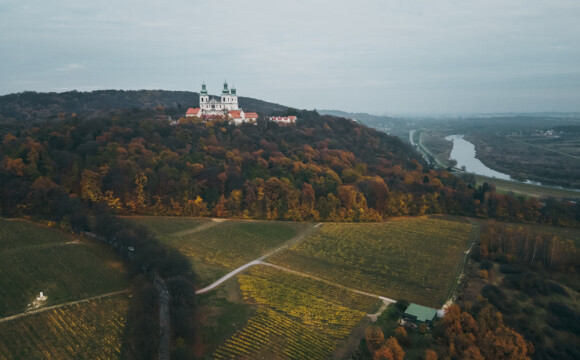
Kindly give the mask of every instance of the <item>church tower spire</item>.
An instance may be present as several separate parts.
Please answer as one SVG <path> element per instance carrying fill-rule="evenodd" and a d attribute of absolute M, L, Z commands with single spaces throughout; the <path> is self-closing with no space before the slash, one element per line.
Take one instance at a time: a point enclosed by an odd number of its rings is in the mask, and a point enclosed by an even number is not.
<path fill-rule="evenodd" d="M 202 89 L 201 89 L 199 98 L 200 106 L 201 109 L 205 110 L 209 109 L 209 97 L 206 88 L 206 84 L 204 83 L 206 82 L 202 83 Z"/>

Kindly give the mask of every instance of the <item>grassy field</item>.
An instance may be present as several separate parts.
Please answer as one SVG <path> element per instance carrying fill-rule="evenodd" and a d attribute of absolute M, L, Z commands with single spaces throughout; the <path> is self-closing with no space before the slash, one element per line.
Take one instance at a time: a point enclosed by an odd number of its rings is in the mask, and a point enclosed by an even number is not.
<path fill-rule="evenodd" d="M 127 295 L 119 295 L 112 297 L 63 307 L 5 322 L 0 322 L 0 359 L 114 359 L 120 357 L 123 331 L 125 324 L 129 301 Z"/>
<path fill-rule="evenodd" d="M 366 314 L 376 312 L 381 303 L 378 299 L 358 294 L 343 288 L 309 277 L 287 272 L 268 266 L 255 266 L 211 292 L 199 296 L 200 343 L 197 352 L 200 358 L 277 358 L 320 359 L 331 358 L 334 352 L 364 320 Z M 270 257 L 266 261 L 352 288 L 398 299 L 403 298 L 426 305 L 437 306 L 442 305 L 458 271 L 474 227 L 466 220 L 447 217 L 397 218 L 387 223 L 361 224 L 325 223 L 301 241 Z M 251 261 L 313 227 L 312 223 L 267 222 L 263 221 L 216 221 L 207 219 L 159 218 L 135 218 L 150 228 L 165 242 L 189 256 L 202 280 L 203 286 L 232 269 Z"/>
<path fill-rule="evenodd" d="M 420 139 L 421 143 L 437 160 L 439 162 L 445 166 L 450 166 L 449 161 L 450 155 L 453 145 L 453 143 L 444 139 L 448 134 L 444 132 L 436 130 L 428 129 L 420 132 Z"/>
<path fill-rule="evenodd" d="M 522 178 L 549 184 L 554 184 L 570 188 L 578 188 L 580 184 L 580 158 L 576 150 L 570 150 L 574 147 L 578 147 L 580 143 L 578 139 L 566 142 L 562 139 L 542 138 L 531 136 L 507 136 L 485 133 L 467 134 L 465 139 L 475 145 L 477 152 L 477 157 L 487 166 L 517 178 Z"/>
<path fill-rule="evenodd" d="M 0 318 L 13 314 L 24 312 L 42 290 L 47 298 L 43 305 L 48 306 L 124 289 L 128 286 L 128 280 L 120 258 L 106 246 L 26 221 L 22 220 L 9 221 L 0 219 L 0 277 Z"/>
<path fill-rule="evenodd" d="M 479 186 L 486 182 L 495 186 L 497 192 L 502 193 L 510 193 L 539 198 L 553 197 L 559 199 L 580 198 L 580 191 L 576 191 L 561 189 L 550 187 L 498 179 L 496 178 L 492 178 L 474 174 L 477 186 Z"/>
<path fill-rule="evenodd" d="M 473 226 L 466 221 L 455 221 L 438 218 L 421 217 L 392 220 L 386 223 L 360 224 L 344 224 L 334 223 L 324 224 L 317 233 L 292 247 L 287 251 L 276 255 L 268 261 L 364 291 L 398 299 L 403 299 L 429 306 L 438 307 L 444 304 L 450 286 L 455 282 L 458 269 L 471 236 Z"/>
<path fill-rule="evenodd" d="M 157 217 L 151 216 L 133 216 L 125 218 L 138 223 L 150 229 L 159 240 L 166 241 L 172 240 L 178 233 L 186 233 L 189 231 L 195 231 L 200 226 L 205 224 L 206 225 L 212 222 L 212 220 L 208 218 L 173 217 L 169 217 L 161 216 Z"/>
<path fill-rule="evenodd" d="M 201 285 L 207 285 L 228 272 L 246 263 L 255 259 L 286 242 L 303 231 L 312 227 L 311 223 L 272 222 L 260 221 L 240 221 L 230 220 L 217 222 L 209 219 L 181 218 L 147 218 L 139 217 L 134 219 L 159 234 L 160 239 L 192 259 L 194 267 L 201 281 Z M 173 223 L 177 224 L 175 229 L 171 228 Z"/>
<path fill-rule="evenodd" d="M 329 358 L 341 340 L 348 336 L 365 315 L 367 311 L 375 311 L 381 301 L 377 299 L 357 294 L 319 281 L 288 273 L 272 268 L 261 266 L 251 268 L 249 274 L 238 277 L 243 298 L 247 303 L 259 305 L 256 313 L 249 319 L 244 327 L 229 339 L 213 355 L 216 359 L 239 358 L 271 358 L 324 359 Z"/>

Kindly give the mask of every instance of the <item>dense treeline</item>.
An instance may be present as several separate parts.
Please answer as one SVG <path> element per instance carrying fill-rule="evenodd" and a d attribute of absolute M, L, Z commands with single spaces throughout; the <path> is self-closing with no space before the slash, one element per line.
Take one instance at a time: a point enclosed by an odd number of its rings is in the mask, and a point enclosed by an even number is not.
<path fill-rule="evenodd" d="M 580 255 L 576 248 L 574 233 L 567 232 L 547 234 L 532 227 L 526 227 L 495 223 L 487 225 L 480 239 L 480 243 L 473 255 L 474 260 L 480 261 L 478 275 L 484 279 L 492 280 L 482 288 L 480 294 L 501 313 L 505 323 L 513 328 L 534 344 L 535 349 L 533 359 L 578 359 L 580 355 L 580 325 L 580 311 L 577 303 L 578 279 L 576 273 L 580 267 Z M 495 273 L 502 273 L 500 277 Z M 494 281 L 496 277 L 501 280 Z"/>
<path fill-rule="evenodd" d="M 504 323 L 502 314 L 485 300 L 477 303 L 467 311 L 454 304 L 448 307 L 442 319 L 435 324 L 434 336 L 443 347 L 439 352 L 439 358 L 483 360 L 484 359 L 499 359 L 522 360 L 530 359 L 530 355 L 534 354 L 534 346 L 525 340 L 523 336 Z"/>
<path fill-rule="evenodd" d="M 564 238 L 560 235 L 554 234 L 541 233 L 522 227 L 507 226 L 503 224 L 495 224 L 491 225 L 487 225 L 485 232 L 481 235 L 477 256 L 487 259 L 492 260 L 530 265 L 537 267 L 555 270 L 568 270 L 580 267 L 580 254 L 577 250 L 574 240 L 569 238 Z"/>
<path fill-rule="evenodd" d="M 133 295 L 128 315 L 123 346 L 124 359 L 149 359 L 155 357 L 159 346 L 159 295 L 155 288 L 154 279 L 163 279 L 170 296 L 171 348 L 176 358 L 191 358 L 196 334 L 195 314 L 196 306 L 194 282 L 196 278 L 188 258 L 175 250 L 169 250 L 158 241 L 147 229 L 132 222 L 119 218 L 112 214 L 109 208 L 101 204 L 89 207 L 77 197 L 71 196 L 59 186 L 47 179 L 38 178 L 30 188 L 17 175 L 0 171 L 0 184 L 3 194 L 19 194 L 15 196 L 2 196 L 2 209 L 19 209 L 20 214 L 30 216 L 35 220 L 48 221 L 57 227 L 79 233 L 86 233 L 104 242 L 124 256 L 133 277 L 132 286 Z M 7 198 L 12 203 L 6 204 Z"/>
<path fill-rule="evenodd" d="M 379 320 L 376 325 L 369 326 L 366 330 L 364 340 L 358 350 L 353 353 L 352 359 L 397 360 L 403 360 L 407 351 L 416 357 L 420 352 L 425 360 L 447 359 L 452 360 L 482 360 L 486 359 L 503 360 L 529 360 L 534 351 L 534 346 L 525 340 L 523 336 L 505 323 L 501 313 L 485 299 L 481 299 L 474 304 L 462 307 L 456 304 L 450 305 L 442 318 L 438 319 L 430 326 L 424 323 L 420 324 L 417 328 L 400 326 L 399 320 L 403 312 L 409 304 L 407 301 L 401 300 L 388 309 L 386 315 Z"/>
<path fill-rule="evenodd" d="M 188 258 L 176 250 L 166 248 L 144 227 L 112 215 L 107 207 L 97 207 L 94 212 L 95 221 L 94 232 L 101 241 L 116 249 L 126 257 L 132 265 L 135 275 L 132 284 L 134 294 L 128 316 L 128 323 L 125 330 L 124 358 L 143 359 L 153 358 L 159 349 L 159 296 L 159 286 L 165 288 L 169 295 L 169 318 L 172 342 L 170 345 L 175 358 L 187 359 L 192 357 L 196 334 L 196 304 L 194 283 L 196 278 Z"/>
<path fill-rule="evenodd" d="M 5 185 L 0 194 L 1 213 L 16 215 L 44 211 L 47 216 L 59 217 L 57 204 L 50 198 L 60 191 L 90 204 L 105 204 L 119 213 L 132 214 L 205 216 L 293 220 L 373 221 L 390 216 L 445 213 L 572 226 L 580 223 L 580 204 L 550 201 L 543 204 L 536 200 L 497 194 L 487 185 L 476 189 L 445 171 L 435 171 L 416 160 L 413 150 L 398 139 L 347 120 L 305 111 L 298 112 L 300 120 L 296 127 L 282 127 L 262 120 L 256 125 L 233 126 L 223 121 L 201 122 L 173 125 L 162 119 L 165 109 L 114 111 L 106 116 L 90 118 L 68 115 L 61 119 L 38 122 L 31 126 L 5 126 L 0 130 L 2 155 L 0 165 Z M 48 204 L 39 210 L 33 202 Z"/>
<path fill-rule="evenodd" d="M 116 109 L 126 110 L 164 109 L 164 115 L 179 117 L 189 107 L 199 107 L 199 93 L 184 91 L 144 90 L 100 90 L 98 91 L 86 92 L 72 91 L 60 93 L 39 93 L 31 91 L 0 96 L 0 123 L 15 123 L 25 121 L 35 121 L 39 119 L 48 119 L 61 117 L 65 114 L 74 114 L 90 117 L 94 117 Z M 287 111 L 287 107 L 255 99 L 244 97 L 239 97 L 239 104 L 245 111 L 256 111 L 262 114 Z"/>

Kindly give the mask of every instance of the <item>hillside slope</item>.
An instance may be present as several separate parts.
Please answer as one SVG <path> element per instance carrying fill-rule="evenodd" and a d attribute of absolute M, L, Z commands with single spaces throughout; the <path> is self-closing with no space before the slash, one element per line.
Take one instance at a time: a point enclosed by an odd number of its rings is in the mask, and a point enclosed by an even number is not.
<path fill-rule="evenodd" d="M 7 121 L 11 120 L 22 121 L 39 120 L 58 116 L 59 113 L 68 114 L 89 115 L 116 109 L 125 110 L 137 109 L 142 110 L 163 107 L 167 115 L 179 116 L 184 113 L 188 107 L 199 107 L 199 94 L 195 92 L 183 91 L 148 90 L 98 90 L 100 91 L 84 92 L 72 91 L 60 93 L 47 93 L 25 92 L 0 96 L 0 121 Z M 267 116 L 272 113 L 281 113 L 287 110 L 286 106 L 246 97 L 239 97 L 240 107 L 247 111 L 254 111 Z"/>
<path fill-rule="evenodd" d="M 573 225 L 578 222 L 575 214 L 577 205 L 548 202 L 546 206 L 533 199 L 519 199 L 497 194 L 489 187 L 476 189 L 443 170 L 437 171 L 422 162 L 412 148 L 397 138 L 347 119 L 308 111 L 286 110 L 299 118 L 295 126 L 281 126 L 259 118 L 257 125 L 235 126 L 223 120 L 206 122 L 195 120 L 174 126 L 166 119 L 173 114 L 183 115 L 183 109 L 164 107 L 172 99 L 187 98 L 187 93 L 110 91 L 106 92 L 76 93 L 80 99 L 88 97 L 76 105 L 68 105 L 64 99 L 75 94 L 28 94 L 16 102 L 3 99 L 9 105 L 38 110 L 40 114 L 80 108 L 80 113 L 62 112 L 56 116 L 32 116 L 33 121 L 5 121 L 0 128 L 0 211 L 6 215 L 52 216 L 56 222 L 62 221 L 62 195 L 91 204 L 105 204 L 123 214 L 179 215 L 294 220 L 375 221 L 390 216 L 446 213 Z M 13 115 L 23 119 L 30 118 L 32 113 L 26 111 Z M 254 101 L 273 110 L 278 105 Z M 108 108 L 117 104 L 132 109 Z M 53 96 L 60 101 L 51 102 Z"/>

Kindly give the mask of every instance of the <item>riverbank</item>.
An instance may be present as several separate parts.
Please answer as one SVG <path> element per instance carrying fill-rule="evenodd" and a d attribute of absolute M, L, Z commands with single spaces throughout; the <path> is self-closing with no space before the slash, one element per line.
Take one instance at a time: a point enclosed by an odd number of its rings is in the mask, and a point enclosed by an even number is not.
<path fill-rule="evenodd" d="M 497 192 L 502 193 L 507 193 L 512 192 L 516 194 L 538 198 L 552 197 L 558 199 L 580 199 L 580 191 L 576 191 L 551 187 L 547 186 L 531 184 L 508 180 L 497 179 L 475 174 L 474 175 L 476 182 L 476 186 L 479 186 L 486 182 L 495 186 Z"/>
<path fill-rule="evenodd" d="M 461 158 L 457 165 L 457 174 L 463 173 L 460 169 L 462 165 L 466 165 L 466 173 L 471 174 L 475 177 L 476 186 L 479 186 L 486 182 L 495 186 L 496 190 L 500 193 L 513 193 L 519 195 L 540 198 L 552 197 L 559 199 L 580 199 L 580 192 L 573 189 L 562 189 L 547 185 L 526 183 L 513 180 L 507 174 L 503 174 L 489 168 L 475 157 L 475 146 L 471 143 L 463 139 L 462 135 L 450 135 L 445 139 L 452 144 L 452 148 L 450 157 L 457 160 L 455 157 Z M 427 153 L 435 158 L 439 167 L 444 167 L 441 162 L 442 160 L 436 155 L 432 153 L 431 149 L 427 148 L 425 143 L 421 143 L 416 147 L 425 154 Z M 476 167 L 472 166 L 474 161 L 480 164 Z M 479 171 L 479 174 L 474 173 Z"/>

